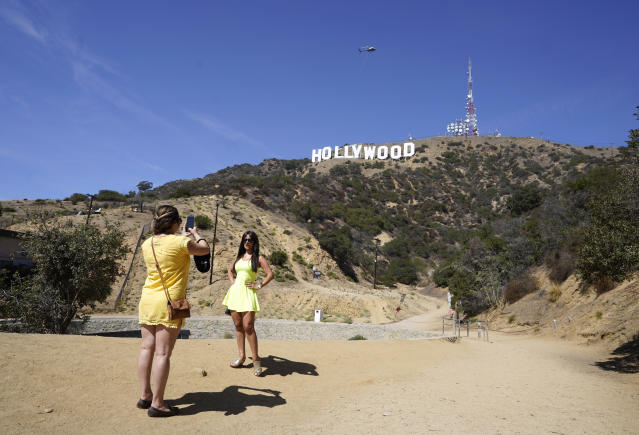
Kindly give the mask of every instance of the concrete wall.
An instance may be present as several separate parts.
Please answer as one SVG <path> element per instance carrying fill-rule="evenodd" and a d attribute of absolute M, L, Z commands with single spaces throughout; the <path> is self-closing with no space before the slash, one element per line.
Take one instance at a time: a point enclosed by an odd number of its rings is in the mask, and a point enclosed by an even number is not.
<path fill-rule="evenodd" d="M 370 340 L 389 339 L 412 339 L 441 338 L 440 334 L 431 332 L 400 329 L 392 325 L 351 324 L 298 321 L 271 319 L 257 319 L 255 326 L 259 339 L 288 340 L 347 340 L 353 336 L 360 335 Z M 129 316 L 95 316 L 84 323 L 78 320 L 73 322 L 68 332 L 72 334 L 89 334 L 116 335 L 140 330 L 137 317 Z M 194 317 L 187 319 L 182 338 L 224 338 L 225 333 L 234 337 L 234 328 L 230 317 L 226 316 L 219 317 Z"/>

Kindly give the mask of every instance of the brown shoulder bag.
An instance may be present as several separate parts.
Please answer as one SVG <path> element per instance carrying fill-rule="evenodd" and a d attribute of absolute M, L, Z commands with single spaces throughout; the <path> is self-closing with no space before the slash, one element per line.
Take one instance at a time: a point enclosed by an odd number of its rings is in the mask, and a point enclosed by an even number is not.
<path fill-rule="evenodd" d="M 163 277 L 156 255 L 154 248 L 154 239 L 152 238 L 151 244 L 156 266 L 160 277 L 167 300 L 167 307 L 170 320 L 174 320 L 186 318 L 190 317 L 190 306 L 189 302 L 185 299 L 175 300 L 177 301 L 172 301 L 170 297 L 164 282 Z"/>

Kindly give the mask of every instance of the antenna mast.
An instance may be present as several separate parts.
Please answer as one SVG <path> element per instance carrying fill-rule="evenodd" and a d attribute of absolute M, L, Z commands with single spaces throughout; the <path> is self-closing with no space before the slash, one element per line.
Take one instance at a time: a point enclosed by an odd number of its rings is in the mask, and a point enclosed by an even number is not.
<path fill-rule="evenodd" d="M 472 91 L 472 64 L 469 56 L 468 65 L 468 91 L 466 99 L 466 116 L 465 121 L 466 127 L 465 136 L 479 136 L 477 124 L 477 118 L 474 103 Z"/>
<path fill-rule="evenodd" d="M 453 122 L 447 125 L 447 134 L 451 136 L 479 136 L 479 133 L 477 125 L 477 116 L 475 110 L 472 88 L 473 87 L 472 78 L 472 64 L 469 56 L 468 63 L 468 89 L 466 98 L 465 115 L 464 119 L 457 119 Z"/>

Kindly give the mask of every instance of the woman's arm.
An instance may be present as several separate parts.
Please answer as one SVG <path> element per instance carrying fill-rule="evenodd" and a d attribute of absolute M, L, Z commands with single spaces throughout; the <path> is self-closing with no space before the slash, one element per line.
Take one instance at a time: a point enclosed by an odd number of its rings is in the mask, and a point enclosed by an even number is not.
<path fill-rule="evenodd" d="M 235 263 L 232 263 L 227 272 L 228 277 L 231 283 L 232 284 L 233 284 L 235 280 L 234 269 Z"/>
<path fill-rule="evenodd" d="M 190 234 L 194 236 L 195 240 L 189 240 L 187 247 L 189 255 L 204 255 L 209 254 L 210 250 L 208 243 L 205 239 L 201 238 L 198 232 L 196 226 L 187 232 L 186 235 Z"/>
<path fill-rule="evenodd" d="M 258 261 L 259 261 L 260 266 L 264 271 L 266 275 L 264 279 L 261 284 L 261 287 L 263 287 L 271 281 L 273 280 L 274 276 L 269 264 L 265 257 L 261 256 L 260 256 Z"/>

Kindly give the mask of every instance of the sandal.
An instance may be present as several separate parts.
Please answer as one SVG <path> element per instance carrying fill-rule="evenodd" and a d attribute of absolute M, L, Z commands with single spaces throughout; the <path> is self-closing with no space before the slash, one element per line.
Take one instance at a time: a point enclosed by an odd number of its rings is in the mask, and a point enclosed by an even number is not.
<path fill-rule="evenodd" d="M 253 372 L 254 376 L 259 377 L 261 376 L 263 371 L 261 365 L 261 360 L 259 360 L 253 362 Z"/>
<path fill-rule="evenodd" d="M 234 361 L 230 363 L 230 367 L 235 368 L 240 368 L 242 367 L 245 360 L 245 356 L 244 358 L 239 358 Z"/>
<path fill-rule="evenodd" d="M 139 399 L 136 405 L 138 409 L 146 409 L 150 408 L 152 401 L 150 400 Z"/>
<path fill-rule="evenodd" d="M 179 414 L 179 408 L 170 406 L 169 411 L 165 411 L 155 408 L 152 406 L 150 406 L 147 413 L 149 417 L 169 417 L 174 416 Z"/>

